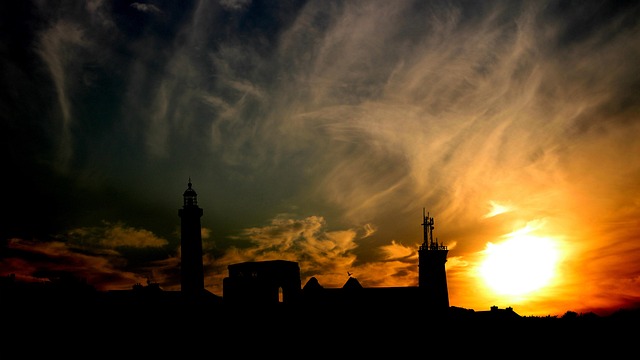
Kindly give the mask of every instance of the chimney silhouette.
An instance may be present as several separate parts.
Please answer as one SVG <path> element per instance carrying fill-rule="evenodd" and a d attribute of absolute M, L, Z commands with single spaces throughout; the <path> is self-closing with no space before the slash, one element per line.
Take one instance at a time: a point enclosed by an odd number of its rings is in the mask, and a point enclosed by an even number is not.
<path fill-rule="evenodd" d="M 449 305 L 448 291 L 445 266 L 447 259 L 448 250 L 446 246 L 438 243 L 438 240 L 433 238 L 434 220 L 428 213 L 425 215 L 423 207 L 423 216 L 424 240 L 420 247 L 418 252 L 419 256 L 418 265 L 419 286 L 421 294 L 424 297 L 426 308 L 435 312 L 448 309 Z"/>
<path fill-rule="evenodd" d="M 195 299 L 201 296 L 204 291 L 204 278 L 202 242 L 201 233 L 201 223 L 200 219 L 203 214 L 203 210 L 197 205 L 197 194 L 192 187 L 191 178 L 189 178 L 188 187 L 183 194 L 184 201 L 182 209 L 179 209 L 178 214 L 181 219 L 181 294 L 188 299 Z"/>

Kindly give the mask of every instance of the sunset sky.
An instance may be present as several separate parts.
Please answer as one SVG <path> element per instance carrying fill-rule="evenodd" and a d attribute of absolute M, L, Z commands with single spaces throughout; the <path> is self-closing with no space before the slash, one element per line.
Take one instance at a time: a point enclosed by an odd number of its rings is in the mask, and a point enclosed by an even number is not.
<path fill-rule="evenodd" d="M 4 169 L 3 216 L 0 226 L 0 275 L 15 274 L 20 281 L 42 281 L 61 272 L 70 273 L 102 290 L 129 289 L 136 283 L 158 282 L 164 290 L 179 290 L 181 196 L 191 178 L 201 208 L 206 289 L 221 296 L 228 265 L 241 262 L 279 259 L 299 262 L 303 286 L 314 275 L 324 287 L 342 287 L 352 273 L 364 287 L 417 286 L 417 248 L 423 241 L 423 208 L 435 221 L 434 236 L 449 249 L 446 266 L 450 305 L 478 310 L 510 306 L 521 315 L 562 315 L 567 311 L 600 313 L 640 306 L 640 3 L 633 1 L 262 1 L 240 0 L 198 1 L 15 1 L 0 1 L 0 134 Z"/>

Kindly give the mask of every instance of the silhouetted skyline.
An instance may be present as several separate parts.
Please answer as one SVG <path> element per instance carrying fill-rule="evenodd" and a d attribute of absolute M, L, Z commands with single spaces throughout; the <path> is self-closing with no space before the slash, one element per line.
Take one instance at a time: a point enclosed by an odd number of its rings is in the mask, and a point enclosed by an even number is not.
<path fill-rule="evenodd" d="M 25 0 L 0 3 L 0 83 L 0 134 L 6 184 L 0 233 L 0 277 L 15 275 L 15 280 L 41 282 L 65 272 L 101 290 L 129 290 L 133 284 L 157 283 L 167 292 L 180 290 L 180 217 L 176 214 L 187 179 L 191 178 L 200 200 L 204 287 L 219 297 L 230 265 L 251 261 L 287 260 L 299 262 L 302 285 L 314 277 L 325 287 L 341 287 L 352 274 L 365 288 L 418 286 L 418 255 L 422 241 L 420 212 L 425 207 L 436 220 L 437 242 L 447 247 L 447 281 L 450 305 L 472 309 L 513 308 L 521 315 L 562 315 L 566 312 L 608 314 L 640 304 L 640 287 L 634 285 L 640 268 L 639 216 L 640 122 L 638 118 L 640 73 L 637 64 L 640 4 L 632 1 L 573 2 L 561 1 L 285 1 L 142 2 L 122 1 L 59 2 Z"/>
<path fill-rule="evenodd" d="M 627 332 L 640 318 L 640 309 L 622 309 L 604 318 L 593 313 L 583 314 L 568 311 L 561 317 L 522 317 L 510 307 L 503 309 L 493 306 L 488 312 L 449 306 L 445 266 L 448 249 L 433 237 L 435 221 L 423 210 L 423 242 L 420 246 L 418 262 L 418 286 L 365 288 L 350 273 L 347 282 L 340 288 L 324 288 L 314 276 L 303 286 L 300 279 L 300 268 L 297 262 L 284 260 L 252 261 L 229 265 L 222 298 L 205 290 L 200 216 L 204 213 L 198 205 L 198 197 L 190 178 L 183 196 L 183 207 L 177 212 L 181 219 L 181 291 L 165 291 L 156 283 L 134 284 L 129 291 L 116 290 L 101 292 L 69 273 L 52 274 L 49 283 L 25 283 L 17 281 L 13 275 L 0 279 L 0 305 L 5 329 L 9 329 L 5 350 L 31 356 L 34 352 L 15 338 L 15 333 L 26 333 L 31 341 L 45 346 L 47 355 L 51 356 L 61 349 L 67 356 L 92 351 L 101 344 L 116 352 L 125 350 L 131 357 L 139 352 L 119 339 L 130 337 L 153 344 L 168 341 L 182 357 L 192 352 L 199 354 L 212 346 L 219 350 L 253 353 L 265 358 L 274 346 L 281 355 L 280 347 L 311 338 L 317 341 L 328 341 L 336 330 L 354 332 L 349 341 L 409 340 L 420 347 L 425 345 L 425 331 L 431 341 L 451 331 L 456 334 L 456 342 L 491 343 L 496 337 L 511 350 L 516 346 L 536 344 L 535 350 L 562 353 L 566 349 L 555 339 L 569 332 L 575 344 L 590 344 L 593 339 L 600 345 L 589 349 L 600 351 L 601 345 L 625 340 L 622 346 L 603 346 L 609 355 L 628 352 Z M 348 345 L 338 346 L 324 342 L 320 344 L 321 351 L 352 351 Z M 141 351 L 144 357 L 168 355 L 164 344 L 161 351 L 153 347 Z M 376 351 L 391 351 L 395 357 L 404 352 L 383 343 L 375 346 Z M 397 338 L 396 330 L 408 326 L 414 333 Z M 436 342 L 441 346 L 455 343 L 445 338 Z M 434 352 L 434 346 L 428 346 L 421 351 Z M 583 349 L 569 349 L 574 356 Z M 438 330 L 437 336 L 428 334 Z"/>

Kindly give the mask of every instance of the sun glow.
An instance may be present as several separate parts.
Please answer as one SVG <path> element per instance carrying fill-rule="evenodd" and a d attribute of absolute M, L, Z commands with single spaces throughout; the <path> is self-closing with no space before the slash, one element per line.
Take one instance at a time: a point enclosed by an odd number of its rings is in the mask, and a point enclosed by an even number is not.
<path fill-rule="evenodd" d="M 521 296 L 540 289 L 550 284 L 555 275 L 556 264 L 559 257 L 555 242 L 549 238 L 535 236 L 520 232 L 515 232 L 507 236 L 508 240 L 498 244 L 487 243 L 486 256 L 480 268 L 480 275 L 488 286 L 496 293 L 502 295 Z"/>

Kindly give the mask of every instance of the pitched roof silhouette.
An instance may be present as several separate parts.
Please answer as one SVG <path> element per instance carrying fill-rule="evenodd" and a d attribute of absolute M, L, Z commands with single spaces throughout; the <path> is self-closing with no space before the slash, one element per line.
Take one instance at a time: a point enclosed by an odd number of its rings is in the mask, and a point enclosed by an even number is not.
<path fill-rule="evenodd" d="M 315 277 L 311 277 L 304 286 L 303 288 L 304 290 L 315 289 L 322 289 L 323 287 Z"/>
<path fill-rule="evenodd" d="M 352 277 L 349 277 L 349 278 L 345 284 L 343 286 L 344 289 L 359 289 L 363 288 L 363 287 L 356 278 Z"/>

